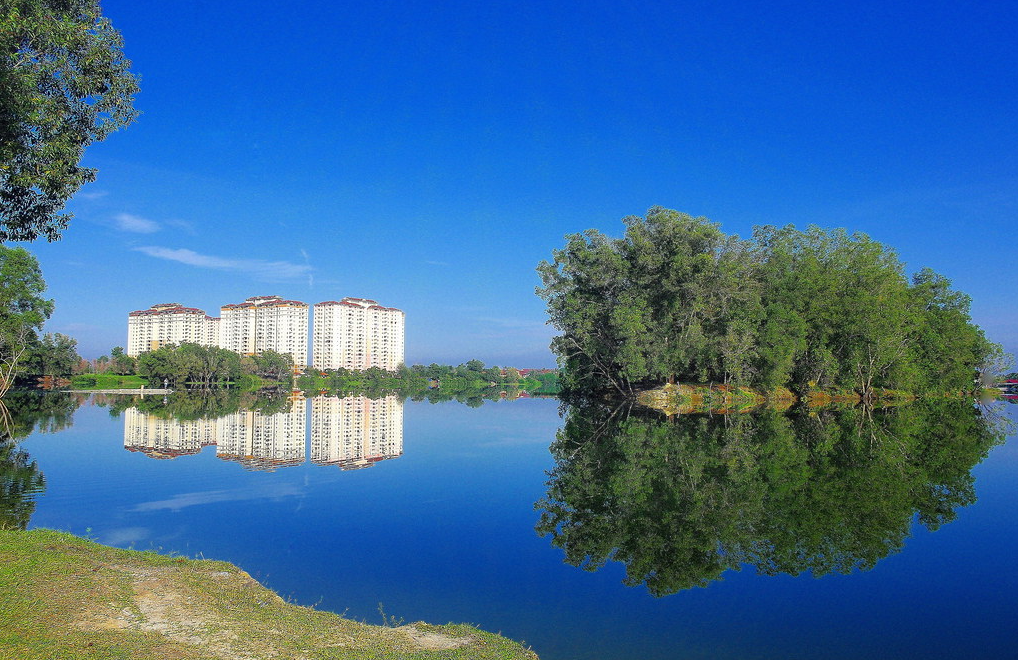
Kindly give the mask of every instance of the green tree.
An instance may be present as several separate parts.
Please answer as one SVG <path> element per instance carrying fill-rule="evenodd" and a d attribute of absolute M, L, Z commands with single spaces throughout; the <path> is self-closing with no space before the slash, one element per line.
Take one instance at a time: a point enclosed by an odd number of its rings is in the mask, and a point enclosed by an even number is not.
<path fill-rule="evenodd" d="M 42 298 L 46 286 L 36 258 L 23 248 L 9 248 L 0 244 L 0 398 L 8 391 L 21 368 L 22 359 L 29 348 L 36 339 L 36 334 L 53 311 L 53 301 Z"/>
<path fill-rule="evenodd" d="M 566 246 L 537 267 L 544 285 L 536 291 L 546 302 L 550 321 L 561 333 L 551 343 L 561 368 L 561 384 L 566 391 L 631 394 L 637 389 L 668 381 L 717 382 L 808 390 L 815 387 L 851 390 L 868 399 L 880 388 L 920 390 L 971 389 L 975 370 L 988 374 L 1006 371 L 1007 360 L 999 346 L 987 341 L 968 316 L 968 299 L 931 271 L 923 270 L 910 282 L 895 252 L 865 235 L 834 229 L 761 226 L 754 229 L 751 241 L 724 234 L 716 223 L 655 206 L 643 217 L 625 217 L 625 236 L 616 240 L 593 230 L 566 237 Z"/>
<path fill-rule="evenodd" d="M 1005 352 L 1001 345 L 983 340 L 984 348 L 981 352 L 977 365 L 979 381 L 983 386 L 993 385 L 1002 378 L 1004 374 L 1014 367 L 1015 360 L 1013 355 Z"/>
<path fill-rule="evenodd" d="M 984 363 L 986 351 L 993 351 L 979 328 L 972 324 L 969 314 L 971 298 L 963 293 L 952 290 L 950 280 L 925 267 L 913 276 L 911 294 L 919 319 L 913 330 L 915 336 L 914 355 L 919 375 L 928 389 L 939 386 L 944 389 L 969 389 L 977 372 Z"/>
<path fill-rule="evenodd" d="M 62 211 L 67 200 L 84 184 L 95 180 L 96 170 L 78 166 L 85 147 L 136 119 L 132 98 L 138 91 L 137 77 L 129 71 L 130 61 L 123 56 L 121 36 L 101 13 L 98 0 L 9 0 L 0 5 L 0 137 L 0 241 L 29 241 L 41 236 L 56 241 L 72 216 Z"/>
<path fill-rule="evenodd" d="M 154 385 L 161 384 L 164 379 L 168 381 L 175 387 L 185 384 L 188 373 L 186 369 L 181 369 L 179 363 L 175 358 L 175 344 L 162 346 L 155 350 L 141 353 L 137 358 L 136 370 L 138 375 L 147 379 Z"/>
<path fill-rule="evenodd" d="M 155 384 L 160 384 L 166 379 L 174 388 L 192 386 L 206 389 L 225 386 L 228 381 L 236 381 L 242 374 L 242 360 L 239 354 L 222 348 L 183 342 L 180 346 L 169 344 L 158 349 L 140 354 L 137 359 L 137 374 L 150 380 Z M 126 356 L 120 356 L 113 359 L 115 363 Z M 250 364 L 255 368 L 255 364 L 253 360 Z"/>
<path fill-rule="evenodd" d="M 249 368 L 254 375 L 284 384 L 289 383 L 292 377 L 294 363 L 289 354 L 282 354 L 271 350 L 267 350 L 250 357 Z"/>
<path fill-rule="evenodd" d="M 135 373 L 136 365 L 136 359 L 125 354 L 123 347 L 118 346 L 111 349 L 110 356 L 110 369 L 114 374 L 121 375 L 131 375 Z"/>
<path fill-rule="evenodd" d="M 45 333 L 41 339 L 32 343 L 24 358 L 23 371 L 28 374 L 40 376 L 68 376 L 72 374 L 82 358 L 77 352 L 77 341 L 72 337 L 59 333 Z"/>
<path fill-rule="evenodd" d="M 594 230 L 568 236 L 565 249 L 555 251 L 553 260 L 537 266 L 544 285 L 536 291 L 547 303 L 551 323 L 563 333 L 552 341 L 563 368 L 563 384 L 568 388 L 611 388 L 620 393 L 629 395 L 638 383 L 668 380 L 746 380 L 751 372 L 757 320 L 760 315 L 758 285 L 751 275 L 752 256 L 746 243 L 722 233 L 716 223 L 655 206 L 643 217 L 625 217 L 625 238 L 614 240 Z"/>

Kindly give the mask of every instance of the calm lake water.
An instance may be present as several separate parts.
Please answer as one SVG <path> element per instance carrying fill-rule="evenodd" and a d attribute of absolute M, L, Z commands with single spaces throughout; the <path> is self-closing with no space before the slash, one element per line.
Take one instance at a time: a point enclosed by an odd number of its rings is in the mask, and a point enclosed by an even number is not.
<path fill-rule="evenodd" d="M 379 602 L 388 616 L 439 623 L 465 621 L 525 642 L 545 660 L 705 658 L 1014 658 L 1018 632 L 1014 619 L 1018 597 L 1018 452 L 1013 437 L 1002 443 L 980 417 L 951 406 L 843 414 L 646 417 L 598 406 L 561 415 L 558 400 L 528 399 L 461 405 L 322 397 L 293 404 L 289 411 L 231 412 L 217 419 L 181 421 L 152 406 L 86 402 L 64 423 L 50 421 L 19 443 L 46 479 L 28 526 L 67 530 L 112 545 L 232 561 L 286 598 L 380 624 Z M 1000 404 L 994 409 L 1013 421 L 1017 406 Z"/>

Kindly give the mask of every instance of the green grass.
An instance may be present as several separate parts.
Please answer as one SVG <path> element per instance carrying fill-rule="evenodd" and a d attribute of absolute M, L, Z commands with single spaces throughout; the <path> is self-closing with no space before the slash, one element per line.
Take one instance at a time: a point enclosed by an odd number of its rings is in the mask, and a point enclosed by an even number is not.
<path fill-rule="evenodd" d="M 110 548 L 69 534 L 45 530 L 22 531 L 0 530 L 0 658 L 31 660 L 111 659 L 152 660 L 226 660 L 261 658 L 320 660 L 372 659 L 411 660 L 536 660 L 536 655 L 519 644 L 464 624 L 434 625 L 419 623 L 396 627 L 374 626 L 347 619 L 335 614 L 289 604 L 232 564 Z"/>
<path fill-rule="evenodd" d="M 149 387 L 147 379 L 134 375 L 129 375 L 125 376 L 110 374 L 82 374 L 73 377 L 71 381 L 71 387 L 75 389 L 140 389 L 142 386 Z"/>

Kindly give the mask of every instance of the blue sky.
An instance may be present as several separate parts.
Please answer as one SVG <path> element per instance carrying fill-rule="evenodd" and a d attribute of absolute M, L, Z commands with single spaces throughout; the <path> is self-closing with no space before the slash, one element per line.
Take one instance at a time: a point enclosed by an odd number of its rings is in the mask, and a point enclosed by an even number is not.
<path fill-rule="evenodd" d="M 897 249 L 910 270 L 931 266 L 973 297 L 973 316 L 991 338 L 1018 352 L 1015 215 L 1018 208 L 1018 9 L 1007 3 L 703 3 L 311 2 L 178 2 L 168 5 L 104 0 L 104 12 L 125 37 L 125 49 L 142 79 L 138 122 L 88 150 L 84 161 L 100 173 L 68 206 L 77 216 L 61 242 L 32 244 L 58 307 L 46 329 L 77 336 L 81 353 L 92 358 L 126 342 L 126 312 L 173 300 L 217 314 L 220 305 L 271 293 L 311 303 L 348 296 L 372 298 L 407 312 L 407 362 L 461 362 L 475 357 L 499 365 L 553 366 L 535 266 L 563 244 L 563 235 L 594 227 L 618 236 L 622 217 L 659 205 L 710 218 L 744 237 L 754 224 L 815 224 L 864 232 Z"/>

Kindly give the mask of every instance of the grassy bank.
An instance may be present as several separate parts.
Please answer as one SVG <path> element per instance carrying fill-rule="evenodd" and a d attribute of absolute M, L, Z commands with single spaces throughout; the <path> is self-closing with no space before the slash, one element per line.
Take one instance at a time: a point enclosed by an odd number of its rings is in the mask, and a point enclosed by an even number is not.
<path fill-rule="evenodd" d="M 330 613 L 289 604 L 231 564 L 110 548 L 64 533 L 45 530 L 22 531 L 0 530 L 0 658 L 51 660 L 66 659 L 248 660 L 266 658 L 339 659 L 536 659 L 537 655 L 510 640 L 461 624 L 436 626 L 420 623 L 391 627 L 367 625 Z"/>
<path fill-rule="evenodd" d="M 139 389 L 143 386 L 150 387 L 147 379 L 134 375 L 96 374 L 81 374 L 73 377 L 70 384 L 73 389 Z"/>

